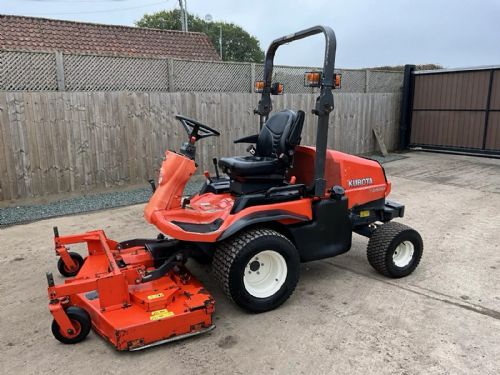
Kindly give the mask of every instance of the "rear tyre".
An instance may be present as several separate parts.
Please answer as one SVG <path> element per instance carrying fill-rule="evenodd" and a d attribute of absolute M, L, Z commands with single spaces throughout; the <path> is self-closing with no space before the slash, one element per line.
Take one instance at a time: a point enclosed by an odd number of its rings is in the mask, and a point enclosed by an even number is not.
<path fill-rule="evenodd" d="M 215 252 L 213 260 L 213 271 L 218 282 L 225 294 L 239 306 L 251 312 L 259 313 L 275 309 L 287 300 L 293 292 L 298 282 L 300 260 L 297 250 L 288 238 L 280 233 L 270 229 L 257 228 L 244 231 L 219 244 Z"/>
<path fill-rule="evenodd" d="M 90 331 L 91 327 L 91 320 L 89 315 L 86 311 L 79 307 L 72 306 L 66 309 L 66 313 L 71 321 L 75 329 L 71 332 L 62 332 L 56 320 L 53 320 L 52 325 L 52 332 L 55 338 L 62 343 L 67 344 L 74 344 L 78 343 L 82 341 L 86 338 Z"/>
<path fill-rule="evenodd" d="M 394 278 L 398 278 L 406 276 L 412 273 L 418 265 L 423 253 L 423 242 L 419 233 L 410 227 L 397 222 L 390 222 L 382 225 L 377 228 L 370 238 L 367 249 L 367 254 L 368 260 L 371 266 L 380 273 L 388 277 Z"/>
<path fill-rule="evenodd" d="M 59 258 L 57 265 L 58 270 L 60 274 L 66 277 L 71 277 L 76 276 L 79 271 L 83 265 L 84 261 L 84 260 L 81 255 L 75 252 L 69 252 L 70 256 L 77 265 L 77 267 L 75 270 L 71 270 L 67 268 L 62 258 Z"/>

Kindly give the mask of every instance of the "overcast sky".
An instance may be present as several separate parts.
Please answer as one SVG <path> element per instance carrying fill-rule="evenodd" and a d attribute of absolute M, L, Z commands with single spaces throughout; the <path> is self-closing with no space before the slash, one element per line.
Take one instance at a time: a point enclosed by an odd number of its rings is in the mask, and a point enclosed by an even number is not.
<path fill-rule="evenodd" d="M 274 38 L 317 24 L 329 25 L 335 30 L 337 37 L 337 55 L 336 66 L 340 68 L 356 68 L 413 63 L 437 63 L 447 67 L 461 67 L 500 64 L 500 0 L 380 0 L 376 1 L 362 0 L 248 0 L 244 1 L 230 0 L 187 0 L 188 11 L 203 17 L 210 13 L 214 19 L 238 24 L 258 39 L 264 50 Z M 178 0 L 0 0 L 0 13 L 53 18 L 111 24 L 132 25 L 145 13 L 150 13 L 164 9 L 174 9 L 178 4 Z M 323 37 L 317 36 L 303 41 L 299 41 L 279 49 L 275 60 L 278 64 L 316 66 L 321 64 L 323 44 Z"/>

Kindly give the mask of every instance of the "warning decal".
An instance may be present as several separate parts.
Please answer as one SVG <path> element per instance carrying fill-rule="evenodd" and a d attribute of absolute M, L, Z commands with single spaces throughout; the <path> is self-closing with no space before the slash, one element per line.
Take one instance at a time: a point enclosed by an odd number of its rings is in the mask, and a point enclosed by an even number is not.
<path fill-rule="evenodd" d="M 148 300 L 151 300 L 163 297 L 165 295 L 162 293 L 157 293 L 159 294 L 148 295 Z"/>
<path fill-rule="evenodd" d="M 157 320 L 168 317 L 173 316 L 174 314 L 173 312 L 166 309 L 160 309 L 162 310 L 158 310 L 151 312 L 150 320 Z"/>

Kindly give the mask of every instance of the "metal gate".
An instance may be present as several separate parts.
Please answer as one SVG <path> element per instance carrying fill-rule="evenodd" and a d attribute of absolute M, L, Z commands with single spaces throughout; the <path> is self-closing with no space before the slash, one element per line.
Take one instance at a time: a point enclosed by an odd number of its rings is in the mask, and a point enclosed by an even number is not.
<path fill-rule="evenodd" d="M 445 150 L 471 153 L 500 154 L 500 66 L 454 70 L 416 71 L 407 65 L 401 117 L 402 146 L 417 147 L 428 149 Z"/>

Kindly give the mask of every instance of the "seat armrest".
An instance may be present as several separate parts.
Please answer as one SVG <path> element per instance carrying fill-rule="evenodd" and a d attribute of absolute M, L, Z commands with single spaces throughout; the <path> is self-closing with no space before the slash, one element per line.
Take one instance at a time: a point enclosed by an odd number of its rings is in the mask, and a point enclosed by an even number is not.
<path fill-rule="evenodd" d="M 297 191 L 302 195 L 304 195 L 305 185 L 303 184 L 295 184 L 293 185 L 288 185 L 284 186 L 274 187 L 271 188 L 266 191 L 265 196 L 268 197 L 273 194 L 276 193 L 286 192 L 293 191 Z"/>
<path fill-rule="evenodd" d="M 235 144 L 238 143 L 257 143 L 257 142 L 259 135 L 260 134 L 256 134 L 254 135 L 243 137 L 233 141 Z"/>

